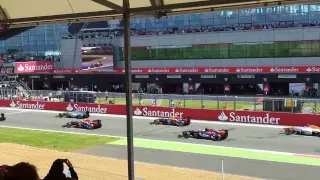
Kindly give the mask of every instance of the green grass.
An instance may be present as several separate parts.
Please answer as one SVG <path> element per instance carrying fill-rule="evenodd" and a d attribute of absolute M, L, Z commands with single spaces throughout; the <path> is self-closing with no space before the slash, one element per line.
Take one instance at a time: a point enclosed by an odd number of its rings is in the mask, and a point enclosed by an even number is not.
<path fill-rule="evenodd" d="M 78 150 L 90 147 L 104 144 L 119 140 L 119 138 L 108 137 L 104 136 L 96 136 L 84 135 L 64 133 L 38 131 L 36 130 L 26 130 L 10 128 L 0 128 L 0 144 L 5 142 L 10 143 L 21 144 L 35 147 L 65 151 L 71 151 Z"/>
<path fill-rule="evenodd" d="M 222 109 L 226 102 L 227 106 L 228 104 L 228 109 L 231 110 L 243 110 L 245 109 L 254 110 L 254 106 L 256 111 L 263 111 L 263 108 L 262 103 L 256 103 L 256 105 L 254 105 L 254 102 L 235 101 L 237 102 L 235 104 L 234 101 L 216 101 L 204 100 L 203 102 L 205 106 L 205 109 Z M 189 108 L 201 108 L 201 105 L 202 101 L 200 100 L 185 100 L 185 102 L 182 98 L 181 100 L 174 100 L 176 106 L 177 105 L 179 101 L 182 105 L 182 107 Z M 111 100 L 115 102 L 115 104 L 124 104 L 126 103 L 125 98 L 109 98 L 108 101 Z M 159 102 L 157 102 L 157 106 L 164 107 L 169 107 L 169 100 L 167 99 L 163 99 Z M 151 105 L 153 100 L 151 99 L 143 99 L 143 101 L 141 105 L 147 106 Z M 307 108 L 314 108 L 315 106 L 314 104 L 310 103 L 304 103 L 302 109 Z M 95 103 L 103 104 L 107 103 L 104 98 L 98 98 Z M 133 105 L 139 105 L 139 99 L 135 98 L 133 98 Z M 317 104 L 316 109 L 317 112 L 320 112 L 320 104 Z"/>
<path fill-rule="evenodd" d="M 234 109 L 238 110 L 241 109 L 253 109 L 254 105 L 254 102 L 243 102 L 239 101 L 234 104 L 234 102 L 232 101 L 227 101 L 229 102 L 223 101 L 214 101 L 204 100 L 203 102 L 205 106 L 205 109 L 222 109 L 226 102 L 229 108 L 229 109 L 233 110 Z M 201 108 L 201 105 L 202 101 L 200 100 L 174 100 L 176 106 L 177 105 L 179 101 L 182 105 L 182 107 L 189 108 Z M 125 98 L 109 98 L 108 101 L 111 100 L 115 102 L 115 104 L 124 104 L 126 103 Z M 163 99 L 159 102 L 157 102 L 157 105 L 163 107 L 169 107 L 169 100 L 167 99 Z M 153 100 L 149 99 L 143 99 L 142 105 L 148 106 L 151 105 Z M 98 98 L 95 103 L 103 104 L 107 103 L 104 98 Z M 139 99 L 135 98 L 133 100 L 133 105 L 139 105 Z M 258 110 L 258 106 L 256 109 Z"/>

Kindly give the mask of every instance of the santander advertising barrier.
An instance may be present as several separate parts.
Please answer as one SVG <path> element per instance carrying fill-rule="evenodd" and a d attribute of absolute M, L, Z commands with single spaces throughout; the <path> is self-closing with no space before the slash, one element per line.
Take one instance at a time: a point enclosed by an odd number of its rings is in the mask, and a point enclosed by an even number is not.
<path fill-rule="evenodd" d="M 299 113 L 294 114 L 290 113 L 272 112 L 263 112 L 241 111 L 221 110 L 203 109 L 176 108 L 145 106 L 133 106 L 133 115 L 147 117 L 169 117 L 173 116 L 188 117 L 198 120 L 216 121 L 241 123 L 252 124 L 281 125 L 304 126 L 308 124 L 316 125 L 320 126 L 320 115 L 305 114 Z M 88 111 L 92 113 L 109 114 L 125 115 L 126 113 L 125 105 L 98 104 L 88 103 L 79 103 L 57 102 L 28 101 L 11 100 L 0 100 L 0 107 L 6 107 L 22 109 L 48 110 L 61 111 Z"/>

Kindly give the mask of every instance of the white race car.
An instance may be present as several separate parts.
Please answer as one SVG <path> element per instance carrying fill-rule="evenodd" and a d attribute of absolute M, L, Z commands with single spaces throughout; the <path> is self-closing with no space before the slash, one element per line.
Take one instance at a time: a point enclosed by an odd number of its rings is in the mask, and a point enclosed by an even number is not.
<path fill-rule="evenodd" d="M 282 129 L 280 133 L 282 133 L 286 135 L 290 135 L 294 134 L 301 135 L 312 136 L 316 136 L 320 137 L 320 127 L 312 125 L 306 125 L 308 126 L 298 127 L 287 127 Z"/>

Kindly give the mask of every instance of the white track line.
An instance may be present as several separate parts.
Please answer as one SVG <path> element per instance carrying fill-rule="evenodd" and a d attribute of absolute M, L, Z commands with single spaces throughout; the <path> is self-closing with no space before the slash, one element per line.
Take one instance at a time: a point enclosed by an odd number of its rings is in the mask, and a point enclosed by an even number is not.
<path fill-rule="evenodd" d="M 227 122 L 212 121 L 202 120 L 192 120 L 192 123 L 205 124 L 210 124 L 227 125 L 231 126 L 250 127 L 269 128 L 280 129 L 286 126 L 274 125 L 270 125 L 252 124 L 237 123 Z M 0 107 L 0 110 L 14 110 L 14 111 L 18 110 L 24 112 L 30 112 L 49 113 L 59 113 L 59 111 L 45 110 L 24 109 L 15 108 Z M 124 115 L 107 114 L 103 114 L 91 113 L 92 115 L 100 117 L 123 118 L 122 119 L 127 117 Z M 136 119 L 141 119 L 152 120 L 156 118 L 157 117 L 150 117 L 132 116 Z M 8 114 L 10 113 L 5 113 Z"/>
<path fill-rule="evenodd" d="M 155 141 L 159 142 L 170 143 L 180 144 L 189 145 L 195 145 L 203 147 L 216 147 L 228 149 L 243 150 L 244 150 L 252 152 L 265 153 L 282 155 L 293 156 L 301 156 L 313 158 L 320 158 L 320 156 L 316 155 L 308 154 L 303 154 L 286 152 L 274 151 L 262 150 L 254 149 L 242 148 L 223 146 L 211 145 L 192 143 L 188 143 L 172 141 L 159 140 L 149 139 L 139 138 L 135 138 L 133 139 L 140 140 Z M 32 128 L 18 127 L 10 126 L 6 126 L 0 125 L 0 127 L 6 128 L 17 129 L 29 130 L 47 132 L 60 133 L 73 134 L 84 135 L 95 136 L 106 137 L 123 138 L 127 138 L 123 136 L 117 136 L 102 134 L 87 133 L 77 132 L 60 131 L 56 130 L 38 129 Z"/>
<path fill-rule="evenodd" d="M 26 113 L 23 111 L 17 111 L 19 112 L 6 113 L 4 114 L 6 115 L 17 114 Z"/>

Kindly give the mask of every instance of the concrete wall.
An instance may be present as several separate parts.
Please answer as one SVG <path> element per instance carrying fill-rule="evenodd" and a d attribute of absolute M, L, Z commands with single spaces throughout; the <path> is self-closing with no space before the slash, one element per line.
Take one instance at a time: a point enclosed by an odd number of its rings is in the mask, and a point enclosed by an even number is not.
<path fill-rule="evenodd" d="M 286 29 L 265 30 L 245 31 L 223 32 L 201 33 L 185 34 L 154 36 L 137 36 L 131 38 L 131 46 L 163 46 L 178 45 L 203 44 L 233 43 L 257 43 L 262 42 L 285 41 L 314 40 L 320 40 L 320 28 L 288 28 Z M 306 65 L 320 65 L 320 57 L 303 57 L 293 58 L 257 58 L 235 59 L 217 59 L 173 60 L 164 60 L 132 61 L 132 67 L 180 67 L 215 66 L 283 66 Z M 123 37 L 118 37 L 113 42 L 118 46 L 123 47 Z M 116 67 L 124 67 L 124 62 L 122 61 L 114 62 Z"/>

